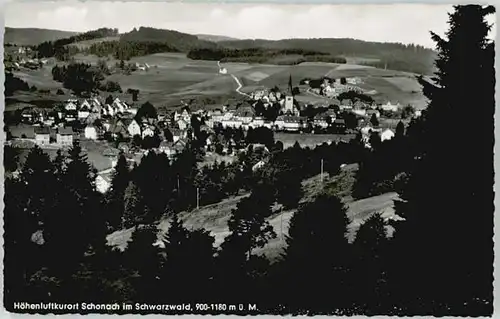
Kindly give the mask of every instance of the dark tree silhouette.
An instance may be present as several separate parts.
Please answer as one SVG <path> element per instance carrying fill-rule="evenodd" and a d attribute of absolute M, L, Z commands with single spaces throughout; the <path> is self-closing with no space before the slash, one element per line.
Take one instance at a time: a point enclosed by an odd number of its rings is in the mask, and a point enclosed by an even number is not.
<path fill-rule="evenodd" d="M 493 247 L 493 163 L 494 65 L 494 44 L 486 39 L 490 27 L 484 17 L 496 11 L 492 6 L 468 5 L 454 7 L 454 11 L 449 18 L 449 30 L 444 38 L 431 34 L 438 47 L 437 72 L 432 84 L 421 79 L 425 94 L 430 101 L 427 111 L 423 113 L 423 119 L 410 126 L 407 134 L 419 143 L 414 145 L 418 152 L 414 170 L 403 192 L 403 202 L 397 204 L 397 213 L 406 217 L 406 222 L 398 224 L 394 240 L 397 248 L 394 254 L 394 268 L 400 272 L 393 281 L 400 288 L 396 293 L 408 307 L 407 314 L 478 315 L 492 315 Z M 465 131 L 453 129 L 453 125 L 468 108 L 472 104 L 480 106 L 475 114 L 475 120 Z M 419 269 L 409 276 L 403 269 Z M 475 140 L 471 142 L 468 134 L 475 131 Z M 465 148 L 462 141 L 470 141 Z M 476 92 L 473 96 L 467 92 Z"/>
<path fill-rule="evenodd" d="M 356 292 L 356 302 L 358 309 L 363 309 L 364 314 L 383 314 L 390 310 L 391 303 L 388 293 L 387 280 L 388 262 L 389 242 L 387 238 L 384 221 L 378 213 L 368 218 L 361 226 L 357 232 L 353 247 L 354 252 L 353 256 L 354 260 L 350 284 L 352 289 Z"/>
<path fill-rule="evenodd" d="M 287 299 L 287 305 L 291 311 L 314 309 L 319 312 L 329 313 L 333 310 L 348 306 L 349 299 L 345 298 L 349 292 L 348 281 L 350 259 L 347 239 L 345 238 L 346 228 L 349 222 L 346 215 L 346 209 L 338 198 L 322 194 L 312 202 L 304 204 L 292 218 L 290 222 L 289 234 L 286 239 L 288 245 L 285 251 L 283 268 L 285 283 L 284 293 Z M 325 289 L 337 297 L 333 300 L 324 294 Z"/>
<path fill-rule="evenodd" d="M 370 119 L 370 123 L 375 127 L 378 127 L 379 125 L 379 121 L 376 115 L 374 114 L 373 113 Z"/>
<path fill-rule="evenodd" d="M 127 161 L 123 153 L 120 153 L 117 163 L 114 169 L 113 176 L 110 189 L 108 190 L 107 197 L 108 204 L 107 219 L 108 225 L 112 230 L 116 230 L 122 226 L 122 220 L 125 206 L 124 205 L 124 199 L 125 191 L 127 188 L 131 177 L 130 175 Z"/>

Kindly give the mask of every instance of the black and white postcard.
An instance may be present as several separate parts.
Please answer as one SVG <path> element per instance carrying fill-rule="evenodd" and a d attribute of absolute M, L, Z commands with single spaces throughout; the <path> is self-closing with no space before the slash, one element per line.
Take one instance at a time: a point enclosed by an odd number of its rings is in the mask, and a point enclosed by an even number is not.
<path fill-rule="evenodd" d="M 175 2 L 11 1 L 4 6 L 4 117 L 3 311 L 21 314 L 306 315 L 493 316 L 494 217 L 495 7 L 487 5 L 401 4 L 311 4 Z"/>

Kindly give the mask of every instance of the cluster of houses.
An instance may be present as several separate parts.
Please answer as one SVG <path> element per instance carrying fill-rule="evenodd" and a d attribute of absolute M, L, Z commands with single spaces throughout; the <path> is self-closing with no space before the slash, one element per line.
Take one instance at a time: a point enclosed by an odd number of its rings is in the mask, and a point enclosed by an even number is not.
<path fill-rule="evenodd" d="M 331 98 L 336 98 L 341 94 L 346 92 L 353 91 L 357 93 L 364 93 L 364 90 L 357 86 L 357 84 L 361 83 L 361 80 L 357 78 L 350 78 L 346 79 L 346 83 L 344 84 L 340 83 L 340 80 L 335 80 L 324 78 L 319 88 L 312 88 L 311 91 L 316 94 L 325 96 Z M 306 79 L 305 84 L 310 84 Z"/>
<path fill-rule="evenodd" d="M 53 144 L 60 147 L 64 147 L 71 146 L 75 128 L 84 125 L 83 138 L 95 140 L 99 138 L 103 132 L 101 129 L 105 127 L 121 116 L 132 116 L 138 111 L 117 98 L 110 104 L 106 104 L 98 96 L 87 100 L 68 99 L 64 104 L 57 106 L 50 110 L 31 107 L 26 107 L 22 109 L 20 116 L 22 125 L 17 125 L 8 128 L 13 138 L 33 138 L 36 145 L 43 146 L 47 146 Z M 55 132 L 56 138 L 50 138 L 51 132 Z M 103 125 L 94 125 L 99 122 Z"/>
<path fill-rule="evenodd" d="M 380 136 L 381 142 L 392 139 L 395 135 L 394 131 L 388 128 L 387 129 L 375 128 L 372 127 L 368 125 L 363 127 L 360 130 L 362 138 L 362 140 L 364 143 L 366 147 L 371 148 L 370 141 L 369 143 L 370 137 L 372 132 L 377 132 Z"/>

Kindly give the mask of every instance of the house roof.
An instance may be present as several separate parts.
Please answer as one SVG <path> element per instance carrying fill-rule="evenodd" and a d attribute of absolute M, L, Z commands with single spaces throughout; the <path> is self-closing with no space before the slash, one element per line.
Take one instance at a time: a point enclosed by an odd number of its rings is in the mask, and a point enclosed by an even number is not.
<path fill-rule="evenodd" d="M 334 124 L 345 124 L 345 120 L 343 119 L 335 119 L 334 122 Z"/>
<path fill-rule="evenodd" d="M 34 138 L 35 136 L 34 126 L 22 125 L 18 125 L 16 126 L 9 126 L 9 130 L 13 137 L 17 138 L 21 138 L 23 134 L 24 135 L 28 138 Z"/>
<path fill-rule="evenodd" d="M 34 127 L 34 131 L 36 135 L 41 135 L 41 134 L 45 135 L 46 134 L 50 134 L 50 130 L 49 127 Z"/>
<path fill-rule="evenodd" d="M 73 133 L 73 131 L 72 127 L 62 127 L 58 129 L 58 134 L 61 135 L 72 135 Z"/>
<path fill-rule="evenodd" d="M 107 173 L 103 174 L 98 174 L 96 178 L 100 178 L 104 181 L 108 183 L 108 184 L 111 183 L 112 179 L 112 176 L 114 175 Z"/>
<path fill-rule="evenodd" d="M 180 136 L 181 135 L 183 131 L 177 128 L 171 128 L 169 129 L 172 134 L 172 135 L 176 136 Z"/>

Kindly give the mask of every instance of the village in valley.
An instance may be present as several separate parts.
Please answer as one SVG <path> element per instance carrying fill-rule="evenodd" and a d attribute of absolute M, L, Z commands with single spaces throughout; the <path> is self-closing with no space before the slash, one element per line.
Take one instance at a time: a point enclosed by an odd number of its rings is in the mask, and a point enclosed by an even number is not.
<path fill-rule="evenodd" d="M 206 3 L 69 1 L 9 3 L 4 38 L 4 213 L 4 311 L 27 314 L 69 314 L 258 315 L 413 316 L 491 316 L 493 312 L 493 246 L 494 178 L 493 164 L 495 92 L 494 43 L 492 35 L 493 5 L 376 5 L 372 7 L 320 4 L 210 4 Z M 475 116 L 468 130 L 454 128 L 472 108 Z M 70 22 L 76 31 L 65 31 Z"/>
<path fill-rule="evenodd" d="M 71 147 L 75 139 L 82 141 L 85 148 L 101 150 L 105 163 L 100 165 L 96 181 L 97 189 L 104 194 L 109 189 L 114 167 L 120 154 L 124 154 L 131 163 L 139 162 L 142 155 L 150 151 L 166 153 L 171 159 L 183 150 L 188 140 L 195 137 L 192 124 L 205 133 L 204 150 L 209 158 L 213 154 L 224 156 L 225 160 L 236 158 L 237 154 L 246 148 L 245 142 L 224 138 L 224 130 L 238 130 L 242 136 L 252 131 L 264 128 L 276 132 L 288 133 L 292 142 L 295 135 L 308 134 L 328 134 L 325 140 L 320 140 L 316 144 L 331 143 L 331 136 L 339 136 L 341 141 L 346 142 L 356 134 L 361 134 L 366 146 L 370 147 L 370 136 L 374 133 L 379 134 L 382 141 L 391 139 L 395 134 L 395 123 L 383 125 L 385 114 L 393 119 L 402 116 L 403 106 L 398 103 L 377 104 L 363 101 L 363 91 L 355 85 L 362 80 L 358 78 L 321 79 L 320 88 L 310 88 L 311 92 L 328 97 L 333 102 L 321 106 L 304 105 L 295 99 L 290 75 L 288 89 L 283 92 L 277 87 L 267 89 L 260 89 L 245 95 L 241 100 L 231 101 L 209 110 L 199 107 L 195 110 L 191 110 L 190 105 L 182 100 L 184 106 L 179 109 L 169 112 L 156 111 L 150 103 L 139 105 L 130 104 L 112 96 L 95 95 L 88 98 L 72 98 L 57 104 L 51 109 L 26 106 L 18 110 L 19 124 L 7 126 L 7 142 L 10 146 L 23 148 L 35 145 L 47 150 L 67 149 Z M 420 111 L 416 111 L 410 106 L 405 107 L 411 110 L 404 120 L 421 115 Z M 228 72 L 221 67 L 220 73 Z M 309 84 L 310 80 L 305 80 L 303 84 Z M 345 97 L 340 100 L 334 100 L 340 97 Z"/>

